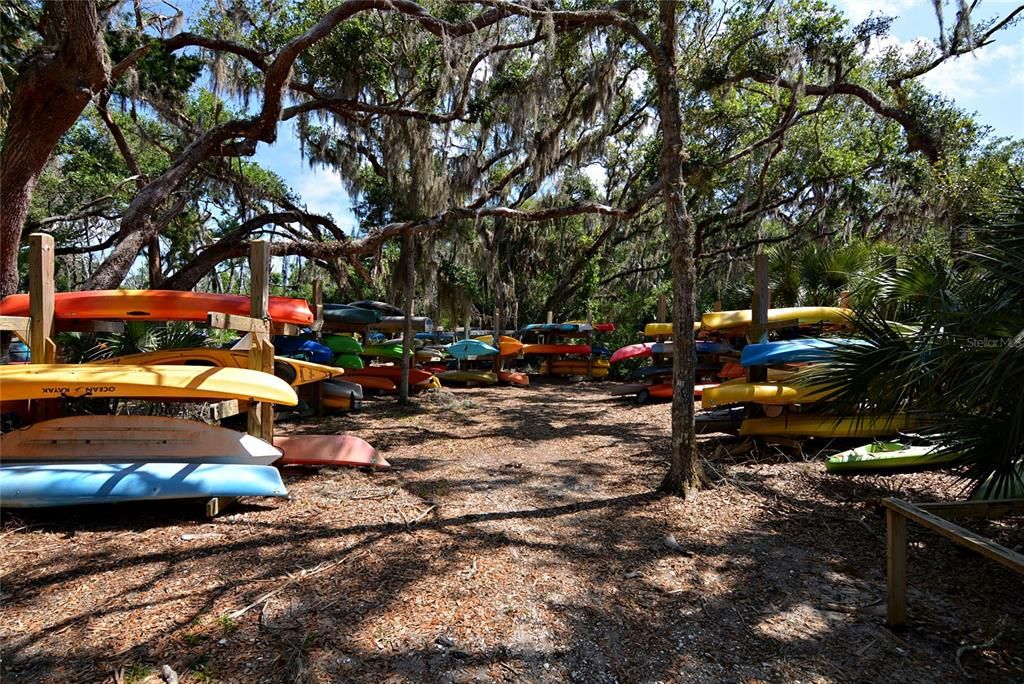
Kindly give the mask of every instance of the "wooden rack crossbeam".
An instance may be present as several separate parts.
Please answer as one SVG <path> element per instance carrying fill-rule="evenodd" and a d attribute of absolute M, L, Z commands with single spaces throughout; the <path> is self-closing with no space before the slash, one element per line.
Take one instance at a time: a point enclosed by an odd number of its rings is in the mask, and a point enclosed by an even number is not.
<path fill-rule="evenodd" d="M 907 521 L 911 520 L 938 533 L 954 542 L 1001 564 L 1024 575 L 1024 555 L 990 540 L 972 531 L 948 521 L 939 515 L 954 517 L 981 517 L 992 518 L 1024 512 L 1024 499 L 989 501 L 976 501 L 924 504 L 917 505 L 895 498 L 884 498 L 881 503 L 887 508 L 887 560 L 888 624 L 892 627 L 903 627 L 907 622 Z"/>
<path fill-rule="evenodd" d="M 245 332 L 259 333 L 266 335 L 270 333 L 271 327 L 269 320 L 243 316 L 239 315 L 210 312 L 207 317 L 207 324 L 213 328 Z"/>
<path fill-rule="evenodd" d="M 11 332 L 27 345 L 31 344 L 31 318 L 18 316 L 0 316 L 0 331 L 6 331 Z"/>

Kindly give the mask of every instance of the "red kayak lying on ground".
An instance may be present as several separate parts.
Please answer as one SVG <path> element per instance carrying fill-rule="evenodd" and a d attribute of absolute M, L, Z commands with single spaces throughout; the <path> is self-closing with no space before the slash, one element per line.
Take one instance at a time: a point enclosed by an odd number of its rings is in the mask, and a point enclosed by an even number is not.
<path fill-rule="evenodd" d="M 108 319 L 132 319 L 162 321 L 206 321 L 209 312 L 246 316 L 250 314 L 250 300 L 249 296 L 168 290 L 101 290 L 93 291 L 55 293 L 55 317 L 59 319 L 97 320 Z M 274 322 L 307 325 L 313 322 L 313 315 L 306 300 L 281 297 L 270 297 L 268 307 L 270 317 Z M 29 295 L 15 294 L 0 300 L 0 315 L 29 316 Z"/>

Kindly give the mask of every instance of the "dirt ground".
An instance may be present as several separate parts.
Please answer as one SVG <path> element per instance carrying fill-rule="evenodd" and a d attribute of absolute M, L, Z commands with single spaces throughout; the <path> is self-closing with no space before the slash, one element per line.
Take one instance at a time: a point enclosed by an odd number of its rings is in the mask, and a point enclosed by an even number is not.
<path fill-rule="evenodd" d="M 1019 576 L 916 526 L 910 526 L 909 629 L 896 634 L 885 627 L 885 519 L 877 501 L 893 494 L 916 501 L 954 498 L 958 487 L 943 474 L 829 477 L 820 462 L 777 455 L 757 460 L 723 455 L 721 435 L 702 438 L 717 485 L 690 502 L 651 494 L 664 472 L 669 445 L 668 404 L 638 406 L 606 397 L 607 384 L 595 383 L 462 390 L 422 396 L 415 408 L 402 409 L 391 399 L 370 400 L 359 414 L 280 425 L 280 431 L 349 433 L 370 440 L 395 467 L 390 473 L 286 468 L 291 500 L 245 500 L 212 522 L 194 504 L 176 504 L 4 512 L 0 532 L 0 632 L 4 682 L 156 681 L 154 673 L 167 664 L 186 682 L 761 682 L 1024 682 L 1024 584 Z M 972 528 L 1018 550 L 1024 545 L 1024 528 L 1017 521 L 972 524 Z"/>

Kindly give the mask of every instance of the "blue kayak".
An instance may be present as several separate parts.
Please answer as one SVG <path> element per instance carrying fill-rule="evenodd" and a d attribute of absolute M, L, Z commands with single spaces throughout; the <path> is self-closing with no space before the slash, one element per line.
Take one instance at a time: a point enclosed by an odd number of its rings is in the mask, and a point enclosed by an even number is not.
<path fill-rule="evenodd" d="M 724 354 L 733 350 L 727 342 L 700 340 L 695 340 L 695 354 Z M 674 351 L 674 342 L 658 342 L 651 345 L 651 353 L 658 354 L 671 355 Z"/>
<path fill-rule="evenodd" d="M 329 347 L 312 340 L 286 336 L 276 336 L 272 339 L 276 355 L 291 357 L 320 364 L 328 365 L 332 363 L 335 354 Z"/>
<path fill-rule="evenodd" d="M 134 501 L 246 496 L 263 496 L 284 497 L 288 493 L 276 468 L 261 465 L 194 463 L 71 463 L 0 466 L 0 507 L 29 508 L 127 502 Z"/>
<path fill-rule="evenodd" d="M 829 360 L 836 349 L 845 346 L 859 346 L 867 344 L 864 340 L 835 338 L 829 339 L 812 338 L 762 343 L 748 344 L 742 351 L 740 364 L 744 367 L 762 365 L 773 365 L 806 362 L 821 362 Z"/>
<path fill-rule="evenodd" d="M 464 360 L 471 358 L 493 356 L 498 353 L 498 349 L 492 346 L 477 340 L 469 339 L 453 343 L 447 347 L 448 353 L 457 359 Z"/>
<path fill-rule="evenodd" d="M 607 357 L 611 356 L 612 352 L 609 348 L 603 345 L 592 345 L 591 350 L 592 355 L 596 356 Z"/>

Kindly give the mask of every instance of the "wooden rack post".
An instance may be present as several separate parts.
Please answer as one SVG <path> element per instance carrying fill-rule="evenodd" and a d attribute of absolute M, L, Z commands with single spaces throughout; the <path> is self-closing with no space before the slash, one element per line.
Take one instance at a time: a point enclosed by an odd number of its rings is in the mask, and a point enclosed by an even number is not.
<path fill-rule="evenodd" d="M 748 342 L 755 343 L 765 343 L 768 338 L 768 314 L 769 304 L 768 257 L 764 254 L 757 254 L 754 261 L 755 267 L 755 275 L 752 308 L 752 324 L 747 335 Z M 748 382 L 762 382 L 767 380 L 767 366 L 755 366 L 748 369 Z"/>
<path fill-rule="evenodd" d="M 251 242 L 250 256 L 251 295 L 250 318 L 269 320 L 269 310 L 270 243 L 266 240 L 255 240 Z M 269 333 L 260 331 L 253 331 L 249 354 L 249 368 L 273 374 L 274 350 Z M 273 404 L 266 402 L 255 402 L 248 414 L 248 433 L 269 442 L 273 443 Z"/>
<path fill-rule="evenodd" d="M 56 359 L 56 346 L 53 339 L 55 310 L 54 299 L 54 261 L 55 253 L 53 235 L 36 233 L 29 236 L 30 253 L 29 272 L 29 300 L 31 324 L 29 344 L 32 364 L 53 364 Z M 55 401 L 33 401 L 32 406 L 32 414 L 36 421 L 54 417 L 58 408 Z"/>
<path fill-rule="evenodd" d="M 658 304 L 658 322 L 665 322 L 667 315 L 667 295 L 663 293 L 659 295 Z"/>

